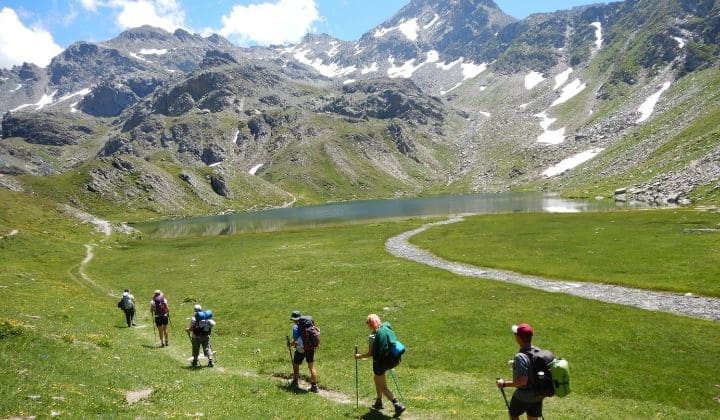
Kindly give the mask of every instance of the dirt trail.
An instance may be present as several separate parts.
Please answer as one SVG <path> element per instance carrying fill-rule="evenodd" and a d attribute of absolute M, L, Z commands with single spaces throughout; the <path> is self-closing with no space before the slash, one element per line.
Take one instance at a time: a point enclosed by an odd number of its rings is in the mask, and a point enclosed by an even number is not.
<path fill-rule="evenodd" d="M 564 293 L 605 302 L 626 305 L 648 310 L 662 311 L 715 321 L 720 321 L 720 298 L 714 298 L 653 291 L 596 283 L 555 280 L 512 272 L 447 261 L 413 245 L 408 242 L 411 237 L 433 227 L 463 221 L 462 217 L 458 216 L 439 222 L 426 224 L 417 229 L 402 233 L 389 239 L 386 243 L 386 248 L 392 255 L 452 272 L 459 275 L 506 282 L 551 292 Z"/>

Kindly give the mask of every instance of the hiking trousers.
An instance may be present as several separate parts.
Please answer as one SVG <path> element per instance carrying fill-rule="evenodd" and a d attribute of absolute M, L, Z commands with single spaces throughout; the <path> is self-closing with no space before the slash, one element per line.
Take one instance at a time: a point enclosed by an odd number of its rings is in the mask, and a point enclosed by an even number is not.
<path fill-rule="evenodd" d="M 204 335 L 197 335 L 193 334 L 191 339 L 192 347 L 192 355 L 195 360 L 198 358 L 200 346 L 202 346 L 203 350 L 203 353 L 211 362 L 213 353 L 210 344 L 210 335 L 202 336 Z"/>

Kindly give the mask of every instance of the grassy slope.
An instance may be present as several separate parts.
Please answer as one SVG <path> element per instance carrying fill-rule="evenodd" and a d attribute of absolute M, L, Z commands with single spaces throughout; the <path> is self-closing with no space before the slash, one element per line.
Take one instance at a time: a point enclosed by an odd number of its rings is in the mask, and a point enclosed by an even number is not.
<path fill-rule="evenodd" d="M 273 377 L 289 374 L 284 337 L 289 331 L 288 312 L 296 307 L 315 315 L 323 332 L 323 347 L 319 354 L 321 386 L 342 392 L 352 401 L 354 392 L 353 346 L 364 344 L 367 331 L 363 321 L 368 312 L 378 312 L 392 323 L 410 350 L 396 373 L 412 414 L 422 418 L 505 418 L 504 404 L 492 380 L 509 374 L 505 363 L 516 348 L 508 329 L 512 322 L 527 321 L 537 326 L 537 345 L 548 347 L 572 361 L 574 393 L 568 398 L 548 400 L 546 414 L 561 418 L 601 418 L 626 416 L 630 406 L 638 417 L 697 418 L 709 417 L 716 411 L 717 377 L 703 364 L 720 356 L 720 333 L 714 323 L 611 305 L 496 283 L 463 278 L 388 256 L 382 247 L 387 236 L 418 226 L 418 221 L 397 222 L 261 234 L 167 240 L 103 239 L 53 213 L 52 206 L 2 191 L 3 201 L 0 230 L 19 229 L 20 233 L 2 241 L 4 300 L 7 304 L 1 331 L 11 331 L 8 325 L 24 324 L 23 335 L 0 338 L 0 348 L 4 361 L 0 382 L 9 392 L 0 404 L 0 416 L 27 415 L 48 416 L 52 410 L 71 417 L 118 414 L 122 417 L 204 414 L 211 417 L 239 416 L 269 418 L 298 416 L 334 418 L 364 416 L 367 411 L 309 395 L 287 393 Z M 127 330 L 110 290 L 116 294 L 125 287 L 132 288 L 142 306 L 156 287 L 167 291 L 173 311 L 170 348 L 158 349 L 145 308 L 141 308 L 138 329 Z M 219 355 L 219 369 L 187 370 L 189 347 L 183 329 L 195 299 L 215 311 L 218 325 L 214 339 Z M 86 271 L 95 284 L 82 281 L 77 266 L 85 256 L 84 243 L 97 242 L 96 255 Z M 369 361 L 361 364 L 361 398 L 367 403 L 373 395 Z M 126 390 L 155 389 L 149 401 L 130 406 L 123 402 Z"/>
<path fill-rule="evenodd" d="M 717 249 L 718 231 L 703 231 L 720 227 L 720 214 L 687 210 L 644 211 L 571 214 L 507 214 L 470 218 L 462 223 L 432 230 L 413 238 L 414 242 L 447 259 L 467 262 L 475 265 L 499 268 L 558 278 L 626 285 L 642 288 L 720 296 L 720 254 Z"/>

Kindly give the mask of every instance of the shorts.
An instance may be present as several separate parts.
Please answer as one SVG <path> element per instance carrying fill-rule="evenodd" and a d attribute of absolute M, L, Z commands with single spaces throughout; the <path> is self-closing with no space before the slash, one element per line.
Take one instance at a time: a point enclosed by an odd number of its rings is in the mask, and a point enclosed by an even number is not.
<path fill-rule="evenodd" d="M 303 363 L 303 360 L 306 360 L 308 364 L 313 363 L 314 363 L 314 351 L 310 352 L 301 353 L 297 351 L 295 351 L 294 355 L 293 362 L 295 365 L 299 365 Z"/>
<path fill-rule="evenodd" d="M 517 417 L 526 412 L 528 416 L 535 417 L 542 417 L 542 399 L 532 402 L 525 401 L 518 398 L 514 394 L 511 400 L 509 410 L 510 416 Z"/>
<path fill-rule="evenodd" d="M 373 358 L 373 373 L 378 376 L 383 375 L 384 375 L 387 370 L 388 370 L 386 367 L 384 363 Z"/>
<path fill-rule="evenodd" d="M 155 318 L 155 322 L 156 326 L 168 325 L 169 323 L 169 316 L 156 316 Z"/>

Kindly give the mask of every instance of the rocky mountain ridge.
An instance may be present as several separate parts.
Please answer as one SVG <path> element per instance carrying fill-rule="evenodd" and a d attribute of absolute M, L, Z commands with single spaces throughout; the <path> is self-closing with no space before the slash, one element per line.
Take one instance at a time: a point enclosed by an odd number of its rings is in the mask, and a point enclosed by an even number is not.
<path fill-rule="evenodd" d="M 142 207 L 161 214 L 176 214 L 195 202 L 194 213 L 286 203 L 291 196 L 303 202 L 440 192 L 499 191 L 511 188 L 564 190 L 573 195 L 613 195 L 614 190 L 624 190 L 617 198 L 660 202 L 690 202 L 693 191 L 720 195 L 716 114 L 720 100 L 711 89 L 718 84 L 719 1 L 635 0 L 535 15 L 519 21 L 504 14 L 491 0 L 415 0 L 356 42 L 344 42 L 325 35 L 308 35 L 298 46 L 240 49 L 219 36 L 202 37 L 179 30 L 171 34 L 153 27 L 135 28 L 105 43 L 75 43 L 43 69 L 28 64 L 0 72 L 0 107 L 4 112 L 0 145 L 0 174 L 59 175 L 74 167 L 85 181 L 85 191 L 65 191 L 64 195 L 85 203 L 98 196 L 129 208 Z"/>

